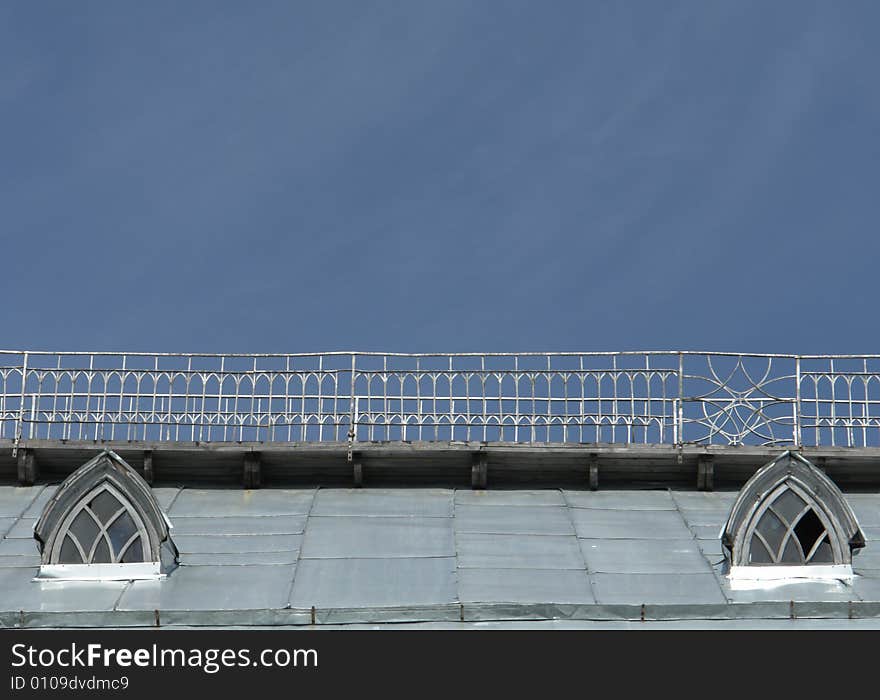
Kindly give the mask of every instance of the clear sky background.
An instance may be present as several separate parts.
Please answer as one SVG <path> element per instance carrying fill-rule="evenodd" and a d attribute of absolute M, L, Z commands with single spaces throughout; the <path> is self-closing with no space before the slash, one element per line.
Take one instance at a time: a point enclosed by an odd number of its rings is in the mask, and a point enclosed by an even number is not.
<path fill-rule="evenodd" d="M 619 2 L 482 0 L 258 2 L 29 2 L 0 4 L 0 215 L 3 273 L 0 277 L 0 346 L 11 349 L 272 352 L 331 350 L 446 351 L 705 349 L 744 351 L 880 353 L 878 311 L 878 165 L 880 161 L 880 4 L 872 1 Z"/>

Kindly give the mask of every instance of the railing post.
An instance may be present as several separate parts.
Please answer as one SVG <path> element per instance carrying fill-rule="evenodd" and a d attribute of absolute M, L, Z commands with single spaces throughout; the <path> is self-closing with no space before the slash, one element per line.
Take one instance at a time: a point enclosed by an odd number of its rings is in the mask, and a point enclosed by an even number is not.
<path fill-rule="evenodd" d="M 355 395 L 356 367 L 356 353 L 352 353 L 351 364 L 350 389 L 349 423 L 348 440 L 348 451 L 347 458 L 348 462 L 352 462 L 353 456 L 353 445 L 356 440 L 356 399 Z"/>
<path fill-rule="evenodd" d="M 22 438 L 25 408 L 25 392 L 28 362 L 28 352 L 24 352 L 21 380 L 21 386 L 19 412 L 15 427 L 14 439 L 12 452 L 12 456 L 16 457 L 18 453 L 18 447 Z"/>
<path fill-rule="evenodd" d="M 794 444 L 799 450 L 802 446 L 801 404 L 801 360 L 800 356 L 796 356 L 796 397 L 794 409 L 794 423 L 793 428 L 794 432 L 793 439 Z"/>
<path fill-rule="evenodd" d="M 674 414 L 674 441 L 677 446 L 683 445 L 683 376 L 683 353 L 679 351 L 678 384 L 678 394 L 677 405 Z"/>

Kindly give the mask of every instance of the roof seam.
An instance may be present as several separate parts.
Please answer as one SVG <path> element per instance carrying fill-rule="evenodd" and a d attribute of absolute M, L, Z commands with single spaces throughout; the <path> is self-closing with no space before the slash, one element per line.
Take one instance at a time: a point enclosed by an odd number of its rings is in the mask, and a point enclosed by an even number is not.
<path fill-rule="evenodd" d="M 462 599 L 460 585 L 459 569 L 462 568 L 460 562 L 458 542 L 459 532 L 455 526 L 456 520 L 457 496 L 458 488 L 453 488 L 451 496 L 452 500 L 452 512 L 451 523 L 453 547 L 453 552 L 455 560 L 455 566 L 453 571 L 456 601 L 460 607 L 460 615 L 461 621 L 464 621 L 464 609 L 461 600 Z"/>
<path fill-rule="evenodd" d="M 699 546 L 699 540 L 696 533 L 688 520 L 682 511 L 673 489 L 667 487 L 667 490 L 678 514 L 691 534 L 691 539 L 701 552 L 701 558 L 708 570 L 707 573 L 711 573 L 718 587 L 721 596 L 729 603 L 733 602 L 725 591 L 723 582 L 720 578 L 721 574 L 710 563 L 707 557 L 703 556 L 702 550 Z"/>
<path fill-rule="evenodd" d="M 297 575 L 299 572 L 299 565 L 303 558 L 302 554 L 312 512 L 314 508 L 321 486 L 319 485 L 313 490 L 311 499 L 305 521 L 297 555 L 296 560 L 293 565 L 293 574 L 287 591 L 287 595 L 284 608 L 290 608 L 291 605 L 292 595 Z"/>
<path fill-rule="evenodd" d="M 583 569 L 590 587 L 590 592 L 593 598 L 594 604 L 598 602 L 598 598 L 592 573 L 587 562 L 586 557 L 580 544 L 581 540 L 578 534 L 576 524 L 573 517 L 570 503 L 565 489 L 560 488 L 559 491 L 565 507 L 566 514 L 571 525 L 573 534 L 579 555 L 583 564 Z"/>

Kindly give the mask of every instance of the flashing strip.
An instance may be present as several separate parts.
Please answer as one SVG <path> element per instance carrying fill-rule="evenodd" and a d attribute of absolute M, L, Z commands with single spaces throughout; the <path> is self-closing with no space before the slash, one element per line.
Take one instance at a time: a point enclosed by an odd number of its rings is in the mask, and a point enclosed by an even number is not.
<path fill-rule="evenodd" d="M 41 566 L 35 581 L 110 581 L 156 579 L 165 578 L 159 562 L 146 562 L 144 563 L 86 564 L 53 564 Z"/>
<path fill-rule="evenodd" d="M 728 575 L 732 587 L 737 582 L 748 583 L 773 582 L 778 584 L 808 580 L 815 581 L 841 580 L 848 581 L 853 579 L 854 575 L 851 564 L 837 564 L 835 565 L 768 566 L 732 566 Z"/>

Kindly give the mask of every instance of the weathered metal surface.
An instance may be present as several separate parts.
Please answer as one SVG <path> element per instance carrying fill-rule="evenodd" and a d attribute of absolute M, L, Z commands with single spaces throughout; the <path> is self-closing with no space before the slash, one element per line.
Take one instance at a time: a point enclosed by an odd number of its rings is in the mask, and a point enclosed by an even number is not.
<path fill-rule="evenodd" d="M 5 568 L 0 568 L 0 609 L 12 611 L 76 612 L 81 611 L 111 611 L 128 584 L 121 582 L 35 581 L 36 568 Z"/>
<path fill-rule="evenodd" d="M 526 568 L 549 569 L 585 569 L 584 561 L 579 549 L 575 536 L 490 534 L 462 533 L 456 535 L 456 545 L 459 567 L 464 568 L 496 568 L 513 569 Z"/>
<path fill-rule="evenodd" d="M 843 602 L 860 599 L 856 592 L 857 588 L 839 581 L 815 581 L 805 580 L 794 583 L 790 582 L 782 582 L 775 585 L 758 587 L 751 589 L 734 589 L 722 578 L 721 583 L 723 593 L 731 603 L 746 603 L 771 601 L 811 603 L 835 601 Z"/>
<path fill-rule="evenodd" d="M 135 581 L 128 586 L 116 606 L 118 610 L 240 610 L 285 607 L 293 575 L 294 566 L 268 566 L 253 565 L 249 566 L 182 566 L 163 581 Z"/>
<path fill-rule="evenodd" d="M 677 573 L 681 574 L 700 573 L 711 573 L 711 569 L 695 540 L 670 540 L 636 539 L 622 540 L 580 539 L 580 545 L 588 570 L 597 573 Z"/>
<path fill-rule="evenodd" d="M 452 518 L 311 516 L 307 527 L 301 555 L 306 558 L 379 558 L 402 557 L 448 557 L 454 555 Z"/>
<path fill-rule="evenodd" d="M 571 507 L 607 510 L 676 510 L 676 505 L 668 491 L 664 490 L 627 491 L 613 490 L 593 492 L 566 490 L 564 494 L 566 503 Z"/>
<path fill-rule="evenodd" d="M 596 573 L 591 575 L 594 592 L 599 603 L 612 604 L 636 602 L 662 604 L 700 605 L 726 602 L 715 575 L 710 573 L 681 574 L 677 573 L 671 574 Z"/>
<path fill-rule="evenodd" d="M 33 538 L 29 539 L 11 538 L 4 537 L 0 542 L 0 555 L 5 556 L 31 556 L 35 555 L 39 556 L 39 550 L 36 542 Z"/>
<path fill-rule="evenodd" d="M 293 516 L 261 516 L 257 517 L 235 516 L 210 516 L 206 517 L 176 516 L 173 522 L 173 532 L 175 539 L 182 536 L 197 535 L 225 536 L 236 535 L 274 535 L 303 534 L 306 523 L 306 515 L 295 515 Z"/>
<path fill-rule="evenodd" d="M 33 529 L 36 522 L 36 518 L 21 518 L 12 520 L 14 524 L 11 527 L 3 536 L 10 539 L 33 539 L 34 534 Z"/>
<path fill-rule="evenodd" d="M 0 351 L 0 439 L 9 439 L 16 451 L 22 441 L 36 439 L 119 441 L 268 442 L 471 441 L 475 442 L 556 443 L 832 445 L 855 447 L 880 446 L 880 356 L 818 356 L 688 352 L 412 354 L 338 353 L 271 355 L 234 355 Z"/>
<path fill-rule="evenodd" d="M 512 506 L 520 505 L 531 506 L 564 506 L 565 502 L 560 491 L 551 490 L 508 489 L 510 490 L 478 490 L 474 491 L 460 490 L 455 491 L 455 505 Z"/>
<path fill-rule="evenodd" d="M 290 603 L 293 608 L 307 608 L 314 606 L 321 608 L 349 608 L 436 605 L 457 602 L 456 562 L 454 557 L 442 558 L 302 559 L 297 567 Z"/>
<path fill-rule="evenodd" d="M 19 518 L 28 507 L 43 490 L 44 486 L 35 486 L 33 487 L 4 487 L 0 488 L 0 517 L 12 517 Z"/>
<path fill-rule="evenodd" d="M 299 535 L 252 534 L 250 535 L 183 535 L 175 538 L 180 551 L 186 553 L 212 553 L 216 554 L 255 552 L 299 551 L 302 537 Z"/>
<path fill-rule="evenodd" d="M 208 553 L 200 552 L 181 553 L 180 558 L 181 566 L 214 566 L 221 565 L 236 566 L 296 564 L 299 558 L 299 549 L 262 552 L 225 552 L 221 553 L 213 552 Z"/>
<path fill-rule="evenodd" d="M 4 537 L 15 524 L 16 524 L 17 520 L 16 518 L 0 517 L 0 537 Z"/>
<path fill-rule="evenodd" d="M 33 540 L 25 536 L 53 488 L 0 486 L 0 504 L 15 522 L 0 542 L 0 549 L 25 553 L 0 555 L 0 625 L 36 627 L 97 625 L 154 626 L 157 612 L 162 626 L 309 625 L 314 604 L 316 624 L 377 622 L 537 620 L 618 621 L 647 626 L 658 620 L 743 620 L 746 627 L 807 616 L 837 618 L 844 624 L 863 618 L 880 619 L 880 542 L 875 539 L 853 560 L 854 584 L 806 581 L 735 591 L 713 563 L 720 559 L 719 535 L 735 493 L 686 490 L 559 491 L 543 490 L 474 492 L 466 484 L 460 489 L 329 489 L 320 491 L 292 489 L 167 489 L 155 495 L 170 506 L 174 537 L 184 543 L 180 566 L 161 581 L 127 583 L 71 582 L 34 582 L 38 560 Z M 543 528 L 532 521 L 542 512 L 554 521 L 562 510 L 577 524 L 577 535 L 516 534 Z M 880 493 L 844 494 L 861 513 L 880 511 Z M 493 533 L 463 533 L 461 523 L 488 523 Z M 880 527 L 864 528 L 871 537 L 880 538 Z M 275 532 L 303 528 L 304 534 Z"/>
<path fill-rule="evenodd" d="M 588 575 L 582 570 L 536 569 L 496 569 L 476 568 L 460 570 L 458 575 L 459 595 L 462 602 L 493 602 L 538 603 L 553 601 L 557 603 L 594 604 L 595 600 L 592 592 Z"/>
<path fill-rule="evenodd" d="M 304 515 L 309 512 L 315 492 L 311 489 L 305 490 L 294 490 L 280 489 L 252 491 L 246 491 L 231 489 L 183 489 L 174 502 L 169 511 L 170 516 L 255 516 L 284 515 Z"/>
<path fill-rule="evenodd" d="M 453 517 L 453 489 L 386 489 L 344 490 L 334 489 L 318 491 L 311 514 L 317 516 L 374 516 L 393 517 L 397 516 L 444 517 Z"/>
<path fill-rule="evenodd" d="M 675 511 L 647 510 L 612 510 L 573 508 L 571 513 L 578 537 L 587 538 L 622 539 L 685 539 L 692 536 L 679 512 Z"/>
<path fill-rule="evenodd" d="M 488 507 L 480 505 L 457 505 L 455 513 L 455 523 L 456 531 L 462 533 L 563 535 L 575 535 L 571 519 L 566 508 L 547 506 L 502 506 Z"/>

